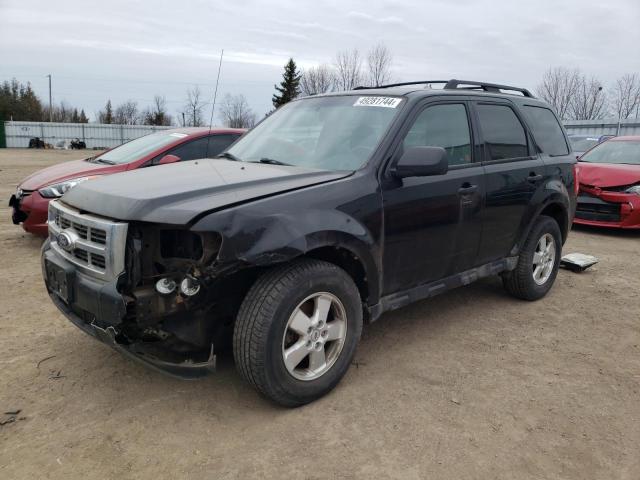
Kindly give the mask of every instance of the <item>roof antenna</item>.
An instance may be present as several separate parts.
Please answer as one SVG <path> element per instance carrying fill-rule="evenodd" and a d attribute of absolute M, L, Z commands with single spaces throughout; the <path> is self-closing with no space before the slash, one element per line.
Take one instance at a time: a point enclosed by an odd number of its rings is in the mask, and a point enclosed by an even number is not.
<path fill-rule="evenodd" d="M 216 100 L 219 82 L 221 71 L 222 62 L 224 53 L 224 49 L 222 49 L 220 57 L 218 70 L 217 77 L 214 94 L 211 114 L 209 128 L 209 134 L 207 138 L 207 149 L 206 154 L 208 158 L 209 152 L 209 144 L 211 137 L 212 123 L 213 123 Z"/>

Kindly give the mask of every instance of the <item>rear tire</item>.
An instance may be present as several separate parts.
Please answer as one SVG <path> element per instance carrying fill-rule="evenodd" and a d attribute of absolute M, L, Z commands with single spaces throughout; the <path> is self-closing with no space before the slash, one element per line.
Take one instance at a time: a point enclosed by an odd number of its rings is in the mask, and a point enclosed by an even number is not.
<path fill-rule="evenodd" d="M 562 239 L 559 226 L 553 218 L 542 215 L 536 221 L 519 255 L 517 265 L 514 270 L 503 275 L 503 284 L 508 293 L 518 298 L 531 301 L 539 299 L 546 295 L 554 283 L 559 268 L 562 246 Z"/>
<path fill-rule="evenodd" d="M 314 259 L 304 259 L 273 269 L 258 279 L 246 295 L 238 313 L 234 330 L 234 356 L 238 372 L 260 392 L 277 403 L 289 407 L 300 406 L 318 399 L 333 389 L 348 370 L 362 331 L 362 307 L 358 289 L 349 275 L 334 264 Z"/>

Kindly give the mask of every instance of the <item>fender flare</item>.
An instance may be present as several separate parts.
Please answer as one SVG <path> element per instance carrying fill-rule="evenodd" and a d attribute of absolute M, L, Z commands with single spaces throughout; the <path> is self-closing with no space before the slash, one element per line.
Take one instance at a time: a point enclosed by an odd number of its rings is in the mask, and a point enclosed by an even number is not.
<path fill-rule="evenodd" d="M 335 211 L 315 211 L 312 215 L 298 216 L 279 213 L 263 216 L 246 213 L 240 214 L 220 215 L 202 220 L 192 227 L 195 232 L 216 231 L 222 235 L 222 244 L 215 263 L 225 268 L 266 267 L 289 261 L 325 247 L 330 247 L 351 253 L 362 267 L 368 292 L 367 303 L 376 303 L 379 297 L 381 276 L 380 247 L 369 230 L 353 218 L 343 212 Z M 317 230 L 317 225 L 326 227 L 322 230 Z"/>
<path fill-rule="evenodd" d="M 516 242 L 510 254 L 513 255 L 518 255 L 521 247 L 526 240 L 533 226 L 544 210 L 550 206 L 557 205 L 562 211 L 567 221 L 566 230 L 562 232 L 563 236 L 563 241 L 565 240 L 570 229 L 570 206 L 567 197 L 558 192 L 545 199 L 536 209 L 531 217 L 531 219 L 526 226 L 520 233 Z M 564 225 L 559 225 L 561 232 Z"/>

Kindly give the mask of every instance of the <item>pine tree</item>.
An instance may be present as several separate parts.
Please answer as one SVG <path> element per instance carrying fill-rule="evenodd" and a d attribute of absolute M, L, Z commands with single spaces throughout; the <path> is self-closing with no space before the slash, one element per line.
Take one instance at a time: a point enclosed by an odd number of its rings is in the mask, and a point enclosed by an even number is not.
<path fill-rule="evenodd" d="M 80 123 L 88 123 L 88 118 L 85 113 L 83 109 L 80 112 L 80 114 L 79 119 Z"/>
<path fill-rule="evenodd" d="M 98 113 L 98 119 L 99 123 L 106 124 L 112 124 L 114 120 L 114 116 L 112 106 L 110 99 L 109 99 L 105 107 L 105 110 Z"/>
<path fill-rule="evenodd" d="M 23 115 L 26 120 L 37 121 L 42 119 L 43 111 L 41 101 L 36 95 L 31 86 L 28 82 L 25 88 L 21 89 L 20 103 L 21 103 L 23 110 Z"/>
<path fill-rule="evenodd" d="M 274 107 L 278 108 L 283 105 L 294 99 L 299 95 L 300 91 L 299 85 L 301 76 L 293 59 L 291 57 L 284 68 L 283 79 L 279 86 L 275 85 L 274 86 L 277 92 L 280 92 L 273 95 L 272 100 Z"/>
<path fill-rule="evenodd" d="M 42 104 L 29 83 L 25 84 L 20 83 L 14 78 L 10 81 L 4 81 L 0 86 L 0 114 L 6 119 L 29 121 L 41 121 L 43 116 L 43 111 Z"/>

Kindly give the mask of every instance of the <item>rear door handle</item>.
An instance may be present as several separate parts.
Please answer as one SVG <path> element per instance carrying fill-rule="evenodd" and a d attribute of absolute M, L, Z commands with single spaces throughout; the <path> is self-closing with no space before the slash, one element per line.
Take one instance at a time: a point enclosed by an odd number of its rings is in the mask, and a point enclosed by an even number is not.
<path fill-rule="evenodd" d="M 468 183 L 465 183 L 459 188 L 458 193 L 460 195 L 467 195 L 473 193 L 477 191 L 478 187 L 477 185 L 473 185 Z"/>
<path fill-rule="evenodd" d="M 543 175 L 539 174 L 534 173 L 536 172 L 531 172 L 527 178 L 528 181 L 532 183 L 538 182 L 539 181 L 543 179 Z"/>

